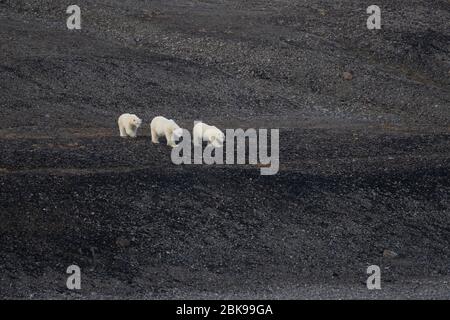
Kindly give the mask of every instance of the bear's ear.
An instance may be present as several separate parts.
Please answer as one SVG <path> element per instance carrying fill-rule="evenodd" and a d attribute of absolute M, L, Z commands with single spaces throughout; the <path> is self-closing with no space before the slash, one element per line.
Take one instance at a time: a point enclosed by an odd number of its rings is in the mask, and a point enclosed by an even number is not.
<path fill-rule="evenodd" d="M 212 135 L 211 137 L 210 135 L 209 142 L 212 142 L 216 140 L 216 136 L 215 135 Z"/>

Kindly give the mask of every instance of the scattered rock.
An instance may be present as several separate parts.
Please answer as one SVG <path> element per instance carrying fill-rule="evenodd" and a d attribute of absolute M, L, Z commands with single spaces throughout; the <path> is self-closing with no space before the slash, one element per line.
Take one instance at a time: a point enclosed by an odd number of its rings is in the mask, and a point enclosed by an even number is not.
<path fill-rule="evenodd" d="M 145 19 L 148 19 L 160 16 L 162 15 L 162 12 L 158 10 L 144 10 L 142 11 L 142 15 L 141 17 Z"/>
<path fill-rule="evenodd" d="M 397 253 L 391 250 L 389 250 L 385 249 L 383 252 L 383 257 L 388 258 L 395 258 L 399 255 Z"/>
<path fill-rule="evenodd" d="M 348 80 L 349 81 L 353 79 L 353 74 L 350 72 L 347 71 L 343 73 L 343 78 L 344 80 Z"/>
<path fill-rule="evenodd" d="M 321 14 L 319 15 L 325 16 L 327 13 L 328 12 L 324 9 L 320 9 L 317 11 Z"/>
<path fill-rule="evenodd" d="M 122 237 L 118 237 L 120 238 L 117 238 L 116 243 L 117 246 L 121 247 L 125 248 L 123 247 L 128 247 L 130 245 L 130 241 L 129 240 Z"/>

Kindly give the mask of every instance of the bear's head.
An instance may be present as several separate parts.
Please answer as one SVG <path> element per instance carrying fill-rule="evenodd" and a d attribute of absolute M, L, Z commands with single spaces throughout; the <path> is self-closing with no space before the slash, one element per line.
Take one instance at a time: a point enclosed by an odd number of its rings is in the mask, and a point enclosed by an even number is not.
<path fill-rule="evenodd" d="M 141 126 L 142 122 L 142 120 L 138 117 L 135 115 L 131 115 L 130 120 L 131 124 L 137 128 Z"/>
<path fill-rule="evenodd" d="M 217 130 L 214 134 L 210 136 L 209 141 L 214 147 L 219 148 L 223 147 L 223 144 L 225 139 L 225 135 L 219 130 Z"/>
<path fill-rule="evenodd" d="M 183 129 L 181 128 L 177 128 L 172 132 L 174 141 L 179 141 L 183 135 Z"/>

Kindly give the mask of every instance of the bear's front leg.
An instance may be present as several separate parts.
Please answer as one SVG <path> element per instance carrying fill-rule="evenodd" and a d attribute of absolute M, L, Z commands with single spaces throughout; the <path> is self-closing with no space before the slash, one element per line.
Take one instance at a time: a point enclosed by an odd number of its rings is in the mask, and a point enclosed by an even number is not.
<path fill-rule="evenodd" d="M 133 138 L 135 138 L 137 136 L 136 132 L 137 130 L 133 128 L 127 128 L 126 131 L 127 135 Z"/>

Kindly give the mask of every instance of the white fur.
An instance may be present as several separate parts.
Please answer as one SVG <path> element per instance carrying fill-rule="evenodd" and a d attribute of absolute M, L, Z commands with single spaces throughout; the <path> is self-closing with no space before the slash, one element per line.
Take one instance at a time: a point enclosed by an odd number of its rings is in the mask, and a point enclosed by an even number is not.
<path fill-rule="evenodd" d="M 203 141 L 207 141 L 209 146 L 210 143 L 215 147 L 222 147 L 224 142 L 225 136 L 222 131 L 217 128 L 217 127 L 205 124 L 206 123 L 199 122 L 194 126 L 193 131 L 193 142 L 195 146 L 201 146 Z"/>
<path fill-rule="evenodd" d="M 128 137 L 126 136 L 133 137 L 133 138 L 137 136 L 137 130 L 140 126 L 142 124 L 142 120 L 137 117 L 137 116 L 133 114 L 126 113 L 121 115 L 118 119 L 118 124 L 121 138 L 122 137 Z"/>
<path fill-rule="evenodd" d="M 175 140 L 180 138 L 183 134 L 183 130 L 176 124 L 174 120 L 170 119 L 170 120 L 162 116 L 158 116 L 152 119 L 150 126 L 151 128 L 152 143 L 159 143 L 159 137 L 164 136 L 167 141 L 167 145 L 174 147 L 176 146 Z"/>

